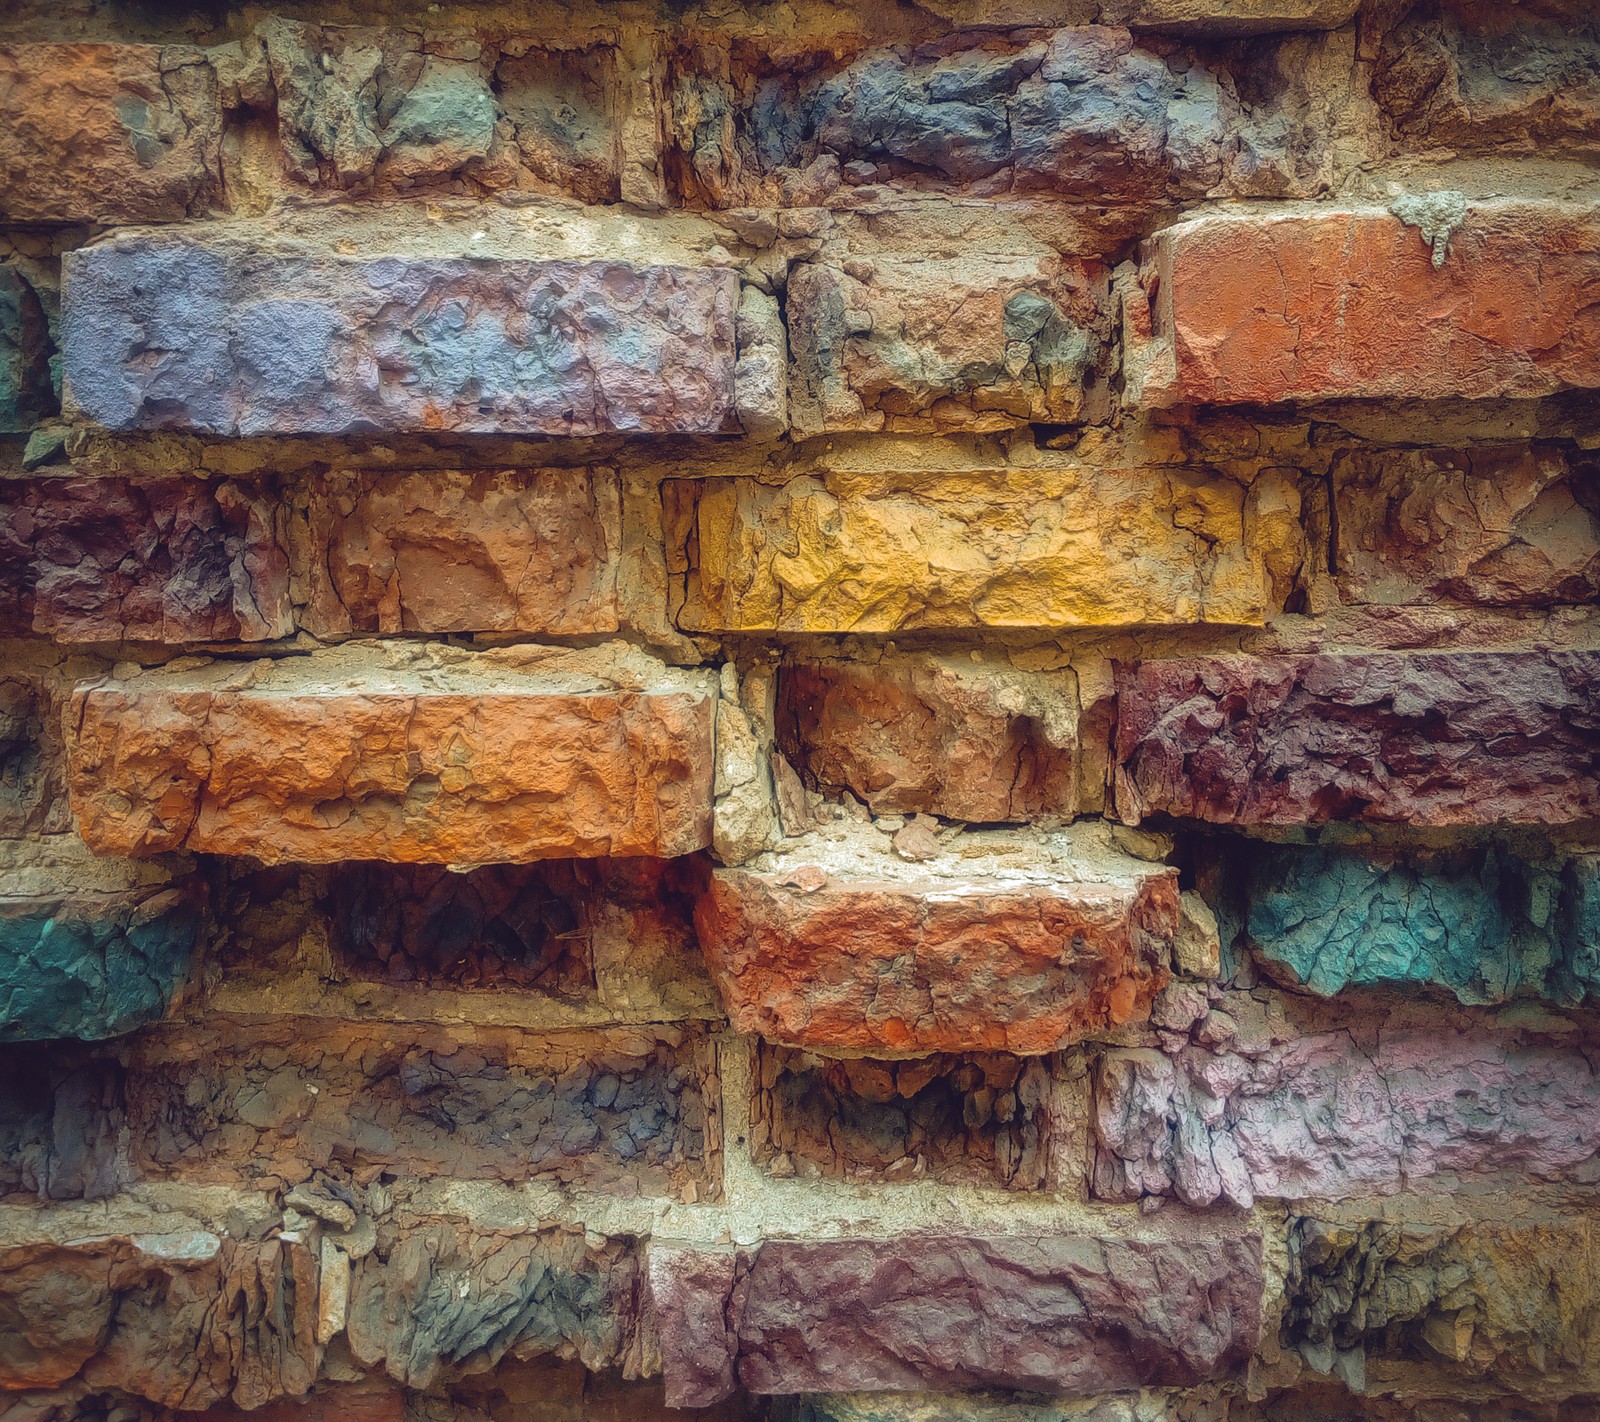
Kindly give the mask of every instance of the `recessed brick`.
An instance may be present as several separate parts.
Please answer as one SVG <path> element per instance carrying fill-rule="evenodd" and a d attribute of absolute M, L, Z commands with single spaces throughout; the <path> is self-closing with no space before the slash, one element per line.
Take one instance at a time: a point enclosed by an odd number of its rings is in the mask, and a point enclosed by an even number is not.
<path fill-rule="evenodd" d="M 798 476 L 777 487 L 738 477 L 664 484 L 669 567 L 679 577 L 673 607 L 684 630 L 874 632 L 927 628 L 1039 628 L 1206 623 L 1260 625 L 1291 591 L 1304 547 L 1296 485 L 1266 476 L 1250 489 L 1188 469 L 1065 469 L 977 469 L 955 473 L 835 472 Z"/>
<path fill-rule="evenodd" d="M 275 540 L 275 511 L 268 495 L 235 483 L 182 478 L 143 481 L 69 478 L 0 483 L 0 544 L 13 558 L 14 590 L 0 603 L 13 630 L 37 632 L 65 642 L 140 640 L 167 642 L 258 640 L 287 636 L 293 631 L 286 558 Z"/>
<path fill-rule="evenodd" d="M 1535 444 L 1447 450 L 1392 450 L 1353 452 L 1337 458 L 1331 471 L 1335 542 L 1332 570 L 1342 599 L 1356 603 L 1450 602 L 1505 607 L 1586 603 L 1600 597 L 1600 466 L 1583 457 L 1573 459 L 1557 446 Z"/>
<path fill-rule="evenodd" d="M 604 468 L 491 471 L 426 471 L 392 474 L 341 470 L 311 482 L 291 535 L 297 573 L 307 590 L 303 624 L 318 637 L 361 632 L 523 632 L 570 635 L 612 632 L 618 628 L 617 581 L 621 539 L 620 495 L 616 472 Z"/>
<path fill-rule="evenodd" d="M 1600 386 L 1600 226 L 1587 206 L 1500 201 L 1472 204 L 1448 240 L 1448 255 L 1435 264 L 1443 239 L 1431 249 L 1418 229 L 1377 208 L 1327 213 L 1199 217 L 1166 229 L 1146 243 L 1140 294 L 1130 292 L 1124 307 L 1130 402 L 1158 407 L 1189 403 L 1252 404 L 1343 399 L 1529 398 Z"/>
<path fill-rule="evenodd" d="M 0 262 L 0 433 L 25 432 L 54 407 L 49 371 L 51 344 L 46 316 L 38 296 L 31 283 L 12 265 Z"/>
<path fill-rule="evenodd" d="M 531 1035 L 510 1030 L 365 1025 L 293 1019 L 252 1028 L 231 1024 L 173 1029 L 141 1039 L 131 1065 L 126 1104 L 135 1166 L 146 1176 L 238 1185 L 266 1178 L 304 1180 L 316 1169 L 381 1166 L 395 1172 L 516 1182 L 538 1178 L 674 1192 L 689 1182 L 710 1188 L 707 1105 L 700 1084 L 711 1063 L 704 1037 L 675 1027 Z"/>
<path fill-rule="evenodd" d="M 1166 978 L 1169 947 L 1178 925 L 1176 871 L 1121 856 L 1095 826 L 1043 836 L 995 830 L 965 834 L 926 862 L 905 862 L 892 852 L 889 837 L 866 826 L 837 826 L 735 868 L 716 869 L 695 913 L 701 944 L 734 1026 L 777 1043 L 804 1048 L 898 1056 L 970 1051 L 1044 1052 L 1141 1016 Z"/>
<path fill-rule="evenodd" d="M 36 834 L 58 834 L 71 828 L 66 789 L 66 764 L 60 714 L 61 687 L 55 679 L 22 664 L 20 657 L 14 671 L 0 675 L 0 842 Z"/>
<path fill-rule="evenodd" d="M 115 430 L 173 429 L 228 435 L 450 431 L 581 436 L 615 432 L 662 434 L 715 432 L 733 411 L 734 321 L 739 281 L 733 270 L 597 260 L 400 256 L 345 257 L 327 247 L 274 247 L 265 233 L 189 228 L 185 236 L 127 235 L 69 254 L 64 265 L 63 352 L 67 385 L 77 414 Z"/>
<path fill-rule="evenodd" d="M 779 746 L 808 782 L 828 795 L 847 790 L 877 813 L 924 812 L 976 823 L 1018 821 L 1047 816 L 1072 818 L 1077 808 L 1077 687 L 1069 670 L 1041 675 L 947 657 L 886 655 L 876 663 L 824 658 L 786 663 L 778 680 L 777 733 Z"/>
<path fill-rule="evenodd" d="M 184 45 L 78 43 L 0 45 L 0 91 L 6 95 L 6 124 L 0 131 L 0 219 L 18 221 L 111 223 L 180 220 L 206 207 L 219 184 L 222 119 L 218 79 L 204 50 Z"/>
<path fill-rule="evenodd" d="M 1256 1345 L 1262 1302 L 1261 1240 L 1248 1233 L 1212 1226 L 1202 1237 L 1135 1240 L 1031 1232 L 1014 1238 L 915 1234 L 883 1239 L 777 1241 L 722 1254 L 652 1247 L 649 1284 L 659 1318 L 668 1400 L 674 1406 L 708 1405 L 738 1386 L 757 1395 L 839 1391 L 898 1392 L 993 1387 L 1068 1396 L 1224 1379 L 1239 1375 Z"/>
<path fill-rule="evenodd" d="M 1552 824 L 1590 819 L 1600 814 L 1600 654 L 1579 651 L 1520 652 L 1374 653 L 1212 657 L 1149 661 L 1118 666 L 1115 795 L 1119 815 L 1132 820 L 1154 813 L 1241 826 L 1297 826 L 1338 820 L 1435 826 Z"/>
<path fill-rule="evenodd" d="M 155 671 L 79 688 L 72 703 L 69 758 L 73 805 L 83 838 L 100 853 L 146 854 L 174 848 L 312 863 L 356 858 L 435 863 L 487 863 L 574 856 L 678 855 L 710 842 L 714 682 L 708 672 L 678 672 L 629 649 L 457 652 L 446 649 L 390 649 L 368 646 L 247 666 L 214 663 L 191 671 Z"/>

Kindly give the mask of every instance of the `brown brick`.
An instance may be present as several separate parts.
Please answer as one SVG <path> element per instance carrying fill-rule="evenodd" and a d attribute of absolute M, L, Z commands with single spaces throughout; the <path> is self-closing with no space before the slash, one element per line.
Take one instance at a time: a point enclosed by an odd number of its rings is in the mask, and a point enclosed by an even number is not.
<path fill-rule="evenodd" d="M 74 808 L 82 835 L 98 852 L 145 854 L 178 847 L 278 861 L 325 862 L 355 858 L 438 863 L 489 863 L 572 856 L 677 855 L 705 847 L 710 839 L 714 684 L 709 673 L 677 672 L 631 650 L 468 652 L 352 646 L 316 655 L 242 667 L 221 663 L 179 673 L 156 671 L 82 688 L 74 695 L 69 759 Z"/>
<path fill-rule="evenodd" d="M 1600 386 L 1600 227 L 1589 208 L 1552 203 L 1498 201 L 1472 204 L 1444 247 L 1442 235 L 1431 251 L 1419 228 L 1384 210 L 1193 218 L 1159 233 L 1146 244 L 1140 295 L 1131 291 L 1124 304 L 1130 402 L 1157 407 L 1189 403 L 1254 404 L 1341 399 L 1526 398 Z"/>

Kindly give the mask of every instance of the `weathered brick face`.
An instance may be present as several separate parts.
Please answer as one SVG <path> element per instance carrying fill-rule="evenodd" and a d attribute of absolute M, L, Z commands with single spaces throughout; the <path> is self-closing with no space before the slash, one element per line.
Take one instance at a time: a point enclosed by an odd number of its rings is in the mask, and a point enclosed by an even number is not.
<path fill-rule="evenodd" d="M 1600 1415 L 1600 513 L 1600 27 L 1593 0 L 675 0 L 671 5 L 79 4 L 0 0 L 0 1393 L 10 1422 L 622 1422 L 1149 1422 L 1584 1422 Z"/>

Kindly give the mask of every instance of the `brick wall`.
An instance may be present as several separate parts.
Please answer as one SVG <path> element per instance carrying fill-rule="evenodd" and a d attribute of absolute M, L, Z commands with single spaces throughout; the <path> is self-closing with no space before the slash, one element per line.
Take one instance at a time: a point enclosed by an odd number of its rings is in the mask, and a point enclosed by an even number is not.
<path fill-rule="evenodd" d="M 1600 1415 L 1600 25 L 1588 0 L 856 0 L 147 6 L 14 0 L 0 17 L 0 1413 L 15 1421 L 646 1422 L 685 1410 L 727 1422 L 1580 1422 Z"/>

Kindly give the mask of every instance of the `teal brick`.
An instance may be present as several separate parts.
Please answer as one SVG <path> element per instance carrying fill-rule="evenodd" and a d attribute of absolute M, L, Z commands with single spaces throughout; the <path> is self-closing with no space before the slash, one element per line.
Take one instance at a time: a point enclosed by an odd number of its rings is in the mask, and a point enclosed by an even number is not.
<path fill-rule="evenodd" d="M 200 913 L 188 895 L 174 888 L 136 901 L 99 898 L 29 899 L 0 903 L 0 1042 L 64 1038 L 96 1040 L 117 1036 L 164 1018 L 193 967 L 200 929 Z"/>

